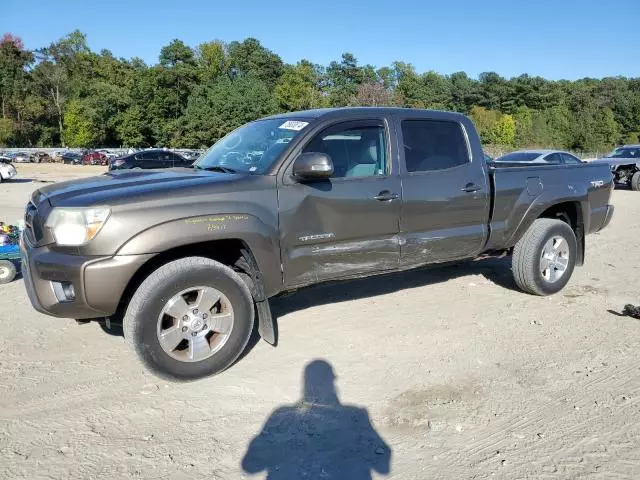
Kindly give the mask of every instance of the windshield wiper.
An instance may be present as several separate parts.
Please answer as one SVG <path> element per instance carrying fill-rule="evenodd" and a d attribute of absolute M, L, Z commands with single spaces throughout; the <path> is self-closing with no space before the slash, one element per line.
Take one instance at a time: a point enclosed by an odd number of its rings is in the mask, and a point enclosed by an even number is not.
<path fill-rule="evenodd" d="M 228 167 L 216 166 L 203 167 L 195 165 L 194 168 L 199 170 L 212 171 L 220 172 L 224 173 L 235 174 L 236 170 L 233 169 Z"/>

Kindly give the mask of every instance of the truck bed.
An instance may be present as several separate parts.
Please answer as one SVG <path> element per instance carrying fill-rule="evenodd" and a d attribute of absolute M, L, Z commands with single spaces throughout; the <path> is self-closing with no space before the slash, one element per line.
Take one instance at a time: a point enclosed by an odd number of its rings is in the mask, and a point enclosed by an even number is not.
<path fill-rule="evenodd" d="M 600 229 L 606 219 L 608 201 L 613 184 L 613 177 L 608 166 L 602 163 L 598 164 L 588 163 L 577 165 L 567 165 L 487 162 L 492 192 L 488 240 L 486 250 L 497 250 L 511 247 L 522 231 L 526 230 L 533 219 L 537 218 L 547 210 L 550 205 L 556 205 L 564 200 L 573 203 L 577 210 L 577 221 L 583 222 L 584 234 Z"/>

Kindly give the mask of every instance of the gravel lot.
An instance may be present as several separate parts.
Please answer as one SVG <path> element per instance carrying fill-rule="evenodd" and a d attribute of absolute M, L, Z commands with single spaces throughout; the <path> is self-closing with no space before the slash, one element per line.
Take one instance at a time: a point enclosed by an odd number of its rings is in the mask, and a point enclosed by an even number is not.
<path fill-rule="evenodd" d="M 586 267 L 577 269 L 567 289 L 554 297 L 538 298 L 515 291 L 507 262 L 494 260 L 312 288 L 272 302 L 279 321 L 280 343 L 276 349 L 261 341 L 236 365 L 220 376 L 192 383 L 166 383 L 143 370 L 120 336 L 107 334 L 97 324 L 77 325 L 74 321 L 41 316 L 30 307 L 21 279 L 0 287 L 0 478 L 57 479 L 144 478 L 234 479 L 255 477 L 284 478 L 335 478 L 366 479 L 370 468 L 396 479 L 467 478 L 640 478 L 640 321 L 608 312 L 621 310 L 625 303 L 640 304 L 640 194 L 619 189 L 613 196 L 617 210 L 609 229 L 588 238 Z M 21 217 L 24 204 L 37 183 L 99 173 L 103 168 L 50 165 L 18 165 L 20 180 L 0 184 L 0 220 L 13 221 Z M 334 369 L 338 398 L 313 407 L 300 403 L 305 367 L 315 359 L 325 359 Z M 307 371 L 306 383 L 331 394 L 327 372 L 314 363 Z M 332 476 L 333 467 L 354 454 L 362 458 L 361 470 Z M 368 429 L 375 429 L 367 443 L 354 433 Z M 271 448 L 268 458 L 255 449 L 261 442 Z M 300 458 L 309 459 L 303 471 L 296 469 Z"/>

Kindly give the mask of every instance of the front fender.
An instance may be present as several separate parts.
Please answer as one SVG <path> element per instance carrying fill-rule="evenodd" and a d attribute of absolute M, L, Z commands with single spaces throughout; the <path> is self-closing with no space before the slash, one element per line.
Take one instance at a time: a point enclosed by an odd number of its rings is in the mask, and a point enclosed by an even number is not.
<path fill-rule="evenodd" d="M 116 255 L 130 255 L 153 254 L 161 253 L 179 247 L 183 247 L 194 244 L 219 240 L 239 240 L 245 243 L 251 251 L 264 278 L 266 296 L 270 296 L 276 293 L 281 289 L 282 283 L 280 264 L 280 253 L 277 232 L 254 215 L 236 213 L 204 215 L 172 220 L 149 228 L 128 239 L 126 243 L 120 247 Z"/>

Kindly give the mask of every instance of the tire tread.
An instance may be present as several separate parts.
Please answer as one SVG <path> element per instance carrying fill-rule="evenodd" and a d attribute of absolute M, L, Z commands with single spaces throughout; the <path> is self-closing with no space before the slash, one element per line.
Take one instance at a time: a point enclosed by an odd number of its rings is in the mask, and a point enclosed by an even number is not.
<path fill-rule="evenodd" d="M 138 312 L 143 311 L 148 301 L 153 298 L 153 289 L 160 283 L 167 279 L 187 270 L 197 267 L 205 266 L 231 278 L 237 284 L 246 300 L 251 304 L 250 312 L 251 312 L 249 329 L 253 330 L 254 318 L 253 300 L 249 289 L 238 273 L 229 267 L 218 262 L 205 257 L 186 257 L 172 261 L 161 266 L 150 274 L 140 285 L 132 297 L 126 309 L 122 324 L 125 340 L 134 350 L 138 359 L 155 373 L 162 377 L 174 379 L 176 378 L 168 375 L 164 372 L 159 370 L 147 362 L 144 353 L 136 342 L 136 330 L 140 325 Z M 246 347 L 250 339 L 248 335 L 237 355 L 227 362 L 220 371 L 224 370 L 232 365 Z"/>
<path fill-rule="evenodd" d="M 513 251 L 512 258 L 512 268 L 514 279 L 519 288 L 527 293 L 542 296 L 547 295 L 536 281 L 536 270 L 539 266 L 537 245 L 547 236 L 549 231 L 559 224 L 567 225 L 560 220 L 548 218 L 540 218 L 535 220 L 529 228 L 516 244 Z"/>

